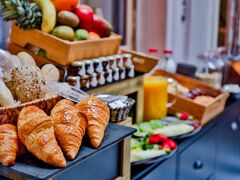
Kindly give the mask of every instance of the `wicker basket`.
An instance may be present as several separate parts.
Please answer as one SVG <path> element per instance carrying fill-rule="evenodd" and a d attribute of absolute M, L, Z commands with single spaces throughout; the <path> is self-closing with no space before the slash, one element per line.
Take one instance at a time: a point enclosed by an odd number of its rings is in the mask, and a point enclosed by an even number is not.
<path fill-rule="evenodd" d="M 0 124 L 5 124 L 9 123 L 15 125 L 16 125 L 18 116 L 21 109 L 27 106 L 33 105 L 38 107 L 45 111 L 48 115 L 57 102 L 61 100 L 61 97 L 59 96 L 52 96 L 54 97 L 45 98 L 36 100 L 26 103 L 21 104 L 21 105 L 9 107 L 0 107 Z"/>

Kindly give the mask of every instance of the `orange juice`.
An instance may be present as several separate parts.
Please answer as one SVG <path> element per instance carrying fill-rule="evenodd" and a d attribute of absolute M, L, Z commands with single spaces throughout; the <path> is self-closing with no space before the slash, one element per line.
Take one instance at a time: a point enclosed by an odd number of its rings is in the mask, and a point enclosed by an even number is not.
<path fill-rule="evenodd" d="M 167 113 L 167 109 L 168 95 L 167 90 L 168 84 L 167 80 L 163 77 L 159 76 L 151 76 L 149 77 L 144 77 L 144 120 L 159 119 L 166 117 Z"/>

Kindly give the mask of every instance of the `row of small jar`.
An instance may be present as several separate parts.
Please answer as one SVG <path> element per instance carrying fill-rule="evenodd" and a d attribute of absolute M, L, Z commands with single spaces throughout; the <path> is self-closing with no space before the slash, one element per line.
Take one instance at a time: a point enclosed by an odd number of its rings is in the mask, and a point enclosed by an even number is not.
<path fill-rule="evenodd" d="M 131 66 L 131 67 L 124 68 L 126 67 L 120 68 L 109 69 L 105 72 L 97 73 L 92 73 L 91 75 L 75 76 L 68 76 L 67 79 L 66 79 L 69 84 L 79 89 L 86 89 L 93 88 L 107 84 L 130 78 L 132 78 L 136 75 L 135 74 L 134 66 Z"/>
<path fill-rule="evenodd" d="M 69 74 L 72 76 L 80 76 L 91 75 L 94 73 L 99 73 L 106 72 L 110 69 L 115 70 L 125 68 L 134 68 L 133 64 L 132 63 L 132 58 L 131 54 L 118 54 L 116 55 L 110 56 L 97 58 L 89 60 L 87 60 L 75 61 L 71 63 L 70 70 Z"/>

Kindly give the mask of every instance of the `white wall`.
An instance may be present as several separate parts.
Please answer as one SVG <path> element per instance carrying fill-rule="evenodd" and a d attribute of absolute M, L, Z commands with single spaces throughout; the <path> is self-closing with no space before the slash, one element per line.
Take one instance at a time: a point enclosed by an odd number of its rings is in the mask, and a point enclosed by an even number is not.
<path fill-rule="evenodd" d="M 136 50 L 139 51 L 148 52 L 146 51 L 150 48 L 156 48 L 162 53 L 165 48 L 166 34 L 166 0 L 137 0 L 137 10 L 136 15 L 137 19 L 136 30 Z"/>
<path fill-rule="evenodd" d="M 183 5 L 184 0 L 137 0 L 137 25 L 136 44 L 137 50 L 146 52 L 149 47 L 156 47 L 161 51 L 165 48 L 172 49 L 174 58 L 175 59 L 180 62 L 187 62 L 195 64 L 199 62 L 197 58 L 198 54 L 208 50 L 212 50 L 216 49 L 217 45 L 218 24 L 219 14 L 219 6 L 220 0 L 185 0 L 186 6 Z M 185 21 L 182 21 L 182 16 L 185 16 Z"/>

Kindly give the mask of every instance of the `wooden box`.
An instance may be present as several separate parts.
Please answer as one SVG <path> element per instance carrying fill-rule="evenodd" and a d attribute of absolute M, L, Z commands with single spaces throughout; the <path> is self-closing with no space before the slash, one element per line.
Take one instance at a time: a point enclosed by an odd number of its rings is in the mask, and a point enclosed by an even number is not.
<path fill-rule="evenodd" d="M 49 59 L 54 61 L 62 65 L 68 65 L 73 61 L 86 59 L 117 54 L 121 41 L 121 36 L 116 34 L 112 34 L 111 36 L 106 38 L 102 38 L 98 40 L 72 41 L 73 42 L 60 39 L 51 35 L 36 29 L 32 30 L 23 30 L 19 28 L 15 25 L 12 26 L 10 42 L 24 48 L 28 45 L 32 45 L 36 47 L 40 48 L 46 51 Z"/>
<path fill-rule="evenodd" d="M 212 87 L 208 85 L 197 80 L 192 79 L 182 75 L 170 73 L 162 70 L 157 70 L 154 75 L 159 75 L 172 78 L 182 85 L 190 89 L 197 88 L 218 91 L 219 96 L 215 97 L 215 101 L 211 104 L 207 106 L 202 105 L 195 103 L 192 99 L 184 97 L 183 95 L 177 95 L 169 93 L 169 101 L 172 101 L 176 96 L 176 102 L 173 106 L 168 109 L 169 114 L 174 114 L 178 112 L 186 112 L 192 115 L 196 118 L 200 120 L 202 125 L 206 124 L 209 121 L 224 110 L 225 104 L 227 99 L 229 95 L 227 92 L 220 90 L 215 89 Z"/>
<path fill-rule="evenodd" d="M 122 48 L 121 52 L 123 53 L 127 53 L 132 55 L 132 59 L 133 63 L 134 66 L 136 71 L 146 73 L 150 71 L 156 64 L 157 66 L 158 60 L 158 58 L 156 57 L 150 56 L 142 53 L 134 52 L 136 51 L 127 50 L 123 50 Z"/>

